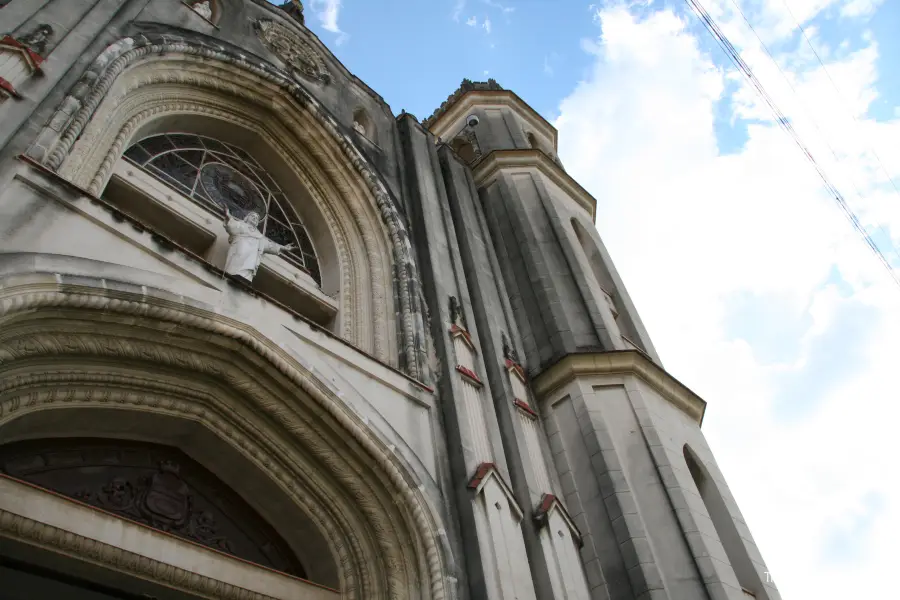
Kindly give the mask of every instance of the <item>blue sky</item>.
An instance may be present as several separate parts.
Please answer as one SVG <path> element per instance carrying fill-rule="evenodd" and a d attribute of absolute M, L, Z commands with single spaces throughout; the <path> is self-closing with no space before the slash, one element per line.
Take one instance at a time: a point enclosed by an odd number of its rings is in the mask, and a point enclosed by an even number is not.
<path fill-rule="evenodd" d="M 397 114 L 402 108 L 424 119 L 466 78 L 492 78 L 518 94 L 559 128 L 559 154 L 568 171 L 598 199 L 597 225 L 668 370 L 710 402 L 704 430 L 784 598 L 832 599 L 882 597 L 884 574 L 893 572 L 894 541 L 900 534 L 900 470 L 892 468 L 899 411 L 895 379 L 900 348 L 900 291 L 857 236 L 802 155 L 682 1 L 584 2 L 573 0 L 449 0 L 407 1 L 318 0 L 306 2 L 307 23 L 347 66 L 385 98 Z M 875 0 L 699 0 L 721 26 L 890 259 L 900 265 L 900 161 L 900 2 Z M 796 26 L 801 22 L 825 66 L 820 64 Z"/>

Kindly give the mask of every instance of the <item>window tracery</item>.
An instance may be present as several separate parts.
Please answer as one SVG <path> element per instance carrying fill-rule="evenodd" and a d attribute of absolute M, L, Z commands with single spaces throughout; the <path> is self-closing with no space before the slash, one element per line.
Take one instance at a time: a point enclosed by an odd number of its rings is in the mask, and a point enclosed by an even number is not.
<path fill-rule="evenodd" d="M 260 218 L 258 229 L 264 236 L 280 245 L 294 244 L 295 248 L 281 254 L 288 262 L 310 274 L 317 284 L 321 286 L 321 276 L 317 256 L 307 231 L 281 189 L 261 165 L 242 149 L 205 136 L 181 133 L 169 133 L 151 136 L 132 145 L 124 154 L 125 158 L 203 207 L 217 214 L 223 214 L 226 208 L 240 218 L 254 211 Z"/>

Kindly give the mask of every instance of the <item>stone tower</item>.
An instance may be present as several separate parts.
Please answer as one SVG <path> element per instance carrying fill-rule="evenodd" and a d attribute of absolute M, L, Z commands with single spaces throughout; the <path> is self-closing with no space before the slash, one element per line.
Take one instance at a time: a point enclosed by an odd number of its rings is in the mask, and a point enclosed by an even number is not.
<path fill-rule="evenodd" d="M 762 559 L 700 431 L 705 403 L 665 371 L 594 226 L 596 200 L 567 174 L 556 153 L 556 129 L 515 94 L 496 83 L 467 81 L 423 123 L 404 111 L 397 117 L 378 94 L 352 74 L 306 27 L 298 0 L 274 6 L 262 0 L 13 0 L 0 5 L 0 256 L 0 579 L 13 598 L 116 598 L 601 600 L 778 599 Z"/>

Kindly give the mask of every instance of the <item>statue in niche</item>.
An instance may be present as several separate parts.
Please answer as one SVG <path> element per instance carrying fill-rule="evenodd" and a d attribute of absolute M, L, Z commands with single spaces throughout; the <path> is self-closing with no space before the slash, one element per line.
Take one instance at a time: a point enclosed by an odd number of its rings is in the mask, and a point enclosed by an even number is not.
<path fill-rule="evenodd" d="M 363 124 L 359 121 L 355 119 L 354 118 L 353 125 L 353 129 L 363 136 L 366 136 L 366 130 Z"/>
<path fill-rule="evenodd" d="M 40 56 L 45 54 L 47 44 L 53 34 L 53 28 L 47 24 L 40 24 L 35 30 L 17 39 L 19 42 Z"/>
<path fill-rule="evenodd" d="M 243 219 L 234 218 L 226 206 L 225 211 L 225 228 L 229 235 L 229 248 L 224 272 L 241 277 L 249 282 L 253 280 L 261 262 L 264 254 L 277 254 L 294 249 L 295 244 L 281 245 L 266 238 L 258 229 L 260 218 L 258 213 L 252 211 L 246 214 Z"/>
<path fill-rule="evenodd" d="M 197 0 L 191 4 L 191 8 L 196 12 L 208 20 L 212 21 L 212 8 L 210 4 L 210 0 Z"/>

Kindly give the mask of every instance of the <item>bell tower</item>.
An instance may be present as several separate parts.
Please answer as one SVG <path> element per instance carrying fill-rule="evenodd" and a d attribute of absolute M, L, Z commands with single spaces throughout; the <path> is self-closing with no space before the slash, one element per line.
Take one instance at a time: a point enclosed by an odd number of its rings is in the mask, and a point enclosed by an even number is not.
<path fill-rule="evenodd" d="M 469 165 L 492 233 L 505 282 L 510 288 L 510 300 L 522 338 L 524 357 L 529 366 L 547 367 L 570 353 L 637 349 L 659 364 L 655 350 L 594 226 L 596 200 L 565 172 L 557 154 L 557 130 L 513 92 L 503 89 L 494 79 L 484 83 L 466 81 L 424 124 Z"/>
<path fill-rule="evenodd" d="M 442 302 L 442 291 L 456 285 L 460 299 L 458 312 L 468 317 L 464 330 L 475 354 L 481 397 L 491 404 L 455 404 L 447 424 L 460 426 L 461 449 L 453 486 L 476 481 L 472 500 L 461 492 L 458 506 L 477 501 L 477 482 L 490 475 L 508 489 L 517 513 L 536 598 L 776 600 L 780 597 L 700 429 L 707 403 L 666 372 L 595 226 L 596 200 L 567 173 L 557 155 L 557 130 L 513 92 L 493 81 L 466 81 L 421 125 L 408 115 L 400 117 L 400 131 L 404 135 L 415 226 L 429 241 L 417 241 L 422 262 L 435 265 L 422 282 L 431 305 Z M 491 557 L 483 542 L 478 565 L 468 565 L 472 597 L 504 597 L 504 575 L 491 566 L 505 557 Z M 464 415 L 476 409 L 493 458 L 489 468 L 466 457 L 465 438 L 473 421 Z M 457 352 L 431 316 L 437 352 L 449 378 Z M 446 231 L 449 254 L 435 247 L 429 226 Z M 424 175 L 426 163 L 439 164 L 441 181 L 430 188 Z M 482 575 L 499 587 L 485 590 L 478 587 Z M 474 538 L 484 537 L 475 518 Z"/>

